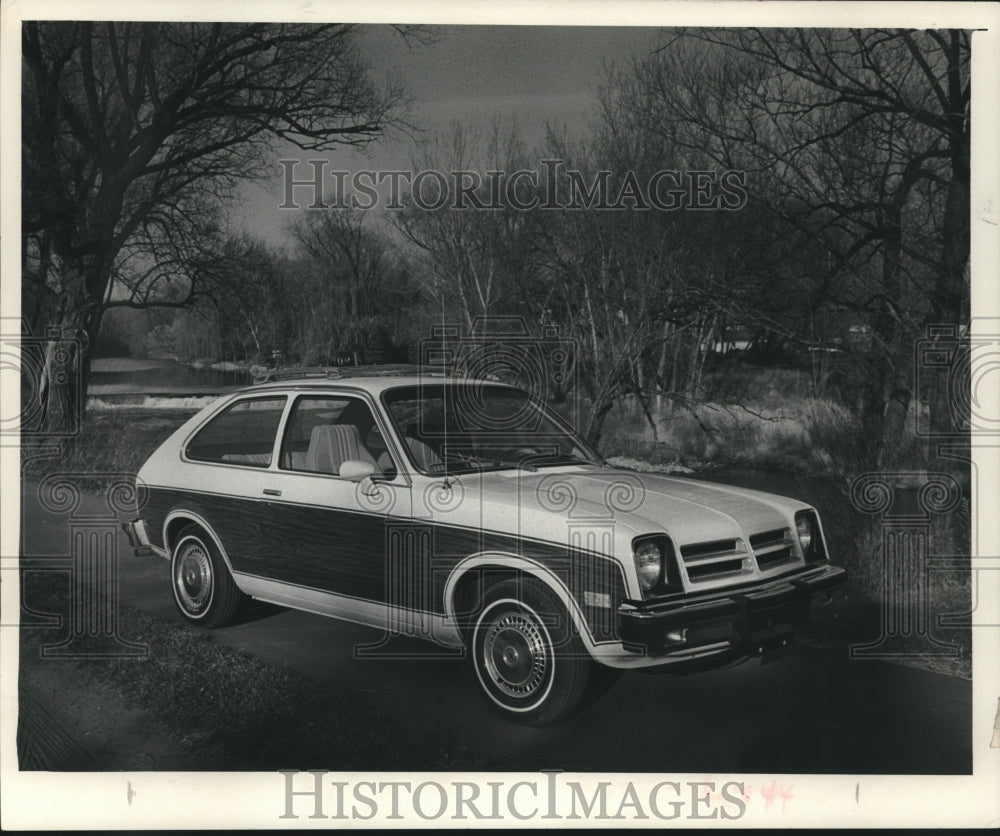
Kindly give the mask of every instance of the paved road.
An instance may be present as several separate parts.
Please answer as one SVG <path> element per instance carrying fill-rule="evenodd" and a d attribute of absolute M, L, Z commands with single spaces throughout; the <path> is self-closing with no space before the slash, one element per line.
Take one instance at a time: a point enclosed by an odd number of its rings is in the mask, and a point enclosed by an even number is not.
<path fill-rule="evenodd" d="M 846 651 L 809 647 L 786 659 L 764 666 L 754 661 L 734 668 L 684 677 L 626 674 L 603 699 L 561 724 L 543 729 L 522 728 L 499 718 L 482 701 L 462 660 L 433 657 L 446 651 L 415 640 L 394 638 L 381 658 L 356 658 L 356 647 L 380 642 L 379 631 L 317 616 L 260 605 L 249 620 L 215 632 L 218 640 L 274 664 L 287 665 L 312 680 L 340 684 L 394 709 L 425 718 L 446 739 L 461 740 L 512 770 L 551 768 L 576 771 L 736 773 L 968 773 L 971 769 L 971 682 L 884 662 L 848 660 Z M 167 562 L 157 558 L 134 558 L 121 536 L 119 570 L 121 602 L 179 623 L 170 592 Z M 34 484 L 24 490 L 23 529 L 24 555 L 66 555 L 69 548 L 69 513 L 44 510 L 38 503 Z M 107 513 L 103 497 L 84 495 L 77 516 Z"/>

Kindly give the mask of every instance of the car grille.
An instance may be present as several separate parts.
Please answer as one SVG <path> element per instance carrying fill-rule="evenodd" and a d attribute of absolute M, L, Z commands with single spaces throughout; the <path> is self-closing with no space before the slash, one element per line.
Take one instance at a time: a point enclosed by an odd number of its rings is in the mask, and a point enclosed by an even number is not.
<path fill-rule="evenodd" d="M 797 556 L 794 550 L 794 543 L 791 530 L 787 528 L 783 528 L 755 534 L 750 537 L 750 544 L 759 568 L 763 571 L 767 571 L 779 565 L 797 561 Z"/>
<path fill-rule="evenodd" d="M 693 583 L 718 580 L 751 572 L 749 557 L 742 540 L 734 539 L 726 539 L 686 545 L 681 547 L 683 563 L 689 580 Z"/>

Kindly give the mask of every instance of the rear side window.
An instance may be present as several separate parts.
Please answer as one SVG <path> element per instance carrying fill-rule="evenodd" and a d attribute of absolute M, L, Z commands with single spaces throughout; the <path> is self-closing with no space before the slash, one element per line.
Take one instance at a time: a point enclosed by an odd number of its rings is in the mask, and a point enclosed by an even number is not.
<path fill-rule="evenodd" d="M 278 427 L 286 400 L 285 396 L 241 400 L 214 418 L 195 435 L 186 448 L 187 458 L 199 461 L 225 463 L 259 467 L 269 467 Z"/>

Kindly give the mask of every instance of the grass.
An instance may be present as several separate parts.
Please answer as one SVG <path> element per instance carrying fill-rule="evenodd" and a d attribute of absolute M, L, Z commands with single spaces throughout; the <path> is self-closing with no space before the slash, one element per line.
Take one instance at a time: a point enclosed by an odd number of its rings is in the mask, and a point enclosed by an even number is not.
<path fill-rule="evenodd" d="M 141 409 L 90 410 L 78 435 L 52 443 L 43 443 L 22 446 L 22 473 L 25 478 L 37 479 L 52 473 L 75 474 L 82 487 L 99 487 L 108 480 L 110 474 L 136 474 L 148 456 L 186 420 L 192 415 L 194 411 L 166 409 L 149 410 Z"/>
<path fill-rule="evenodd" d="M 252 656 L 213 641 L 211 633 L 189 629 L 123 605 L 119 609 L 119 634 L 149 647 L 147 658 L 87 659 L 76 663 L 82 681 L 90 677 L 109 683 L 130 706 L 142 710 L 171 730 L 173 739 L 180 740 L 190 754 L 191 770 L 256 770 L 277 768 L 414 771 L 431 769 L 484 770 L 495 766 L 470 753 L 464 744 L 446 740 L 411 714 L 390 712 L 373 703 L 365 694 L 348 690 L 341 684 L 321 684 L 306 679 L 287 669 L 270 666 Z M 49 573 L 26 575 L 25 596 L 36 610 L 67 613 L 67 590 Z M 22 630 L 22 665 L 37 663 L 36 644 L 58 641 L 50 631 Z M 74 649 L 83 652 L 88 648 L 78 643 Z"/>
<path fill-rule="evenodd" d="M 841 433 L 819 434 L 817 428 L 841 428 L 853 431 L 853 421 L 847 410 L 833 402 L 814 398 L 793 398 L 782 402 L 739 403 L 709 402 L 688 408 L 678 407 L 660 413 L 653 428 L 635 402 L 625 402 L 608 415 L 602 435 L 602 452 L 607 456 L 621 456 L 654 462 L 692 467 L 752 468 L 772 471 L 825 472 L 841 450 L 828 448 L 825 442 L 842 442 Z"/>

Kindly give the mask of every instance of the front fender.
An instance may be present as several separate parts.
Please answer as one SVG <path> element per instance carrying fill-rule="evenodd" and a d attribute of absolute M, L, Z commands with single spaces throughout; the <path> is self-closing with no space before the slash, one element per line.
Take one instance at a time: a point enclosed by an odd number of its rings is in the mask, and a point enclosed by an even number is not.
<path fill-rule="evenodd" d="M 461 580 L 471 572 L 481 569 L 492 568 L 513 569 L 533 577 L 547 585 L 565 607 L 578 634 L 589 652 L 594 655 L 597 645 L 578 603 L 565 584 L 557 575 L 540 562 L 521 555 L 502 552 L 482 552 L 468 557 L 459 562 L 451 571 L 446 581 L 444 591 L 444 608 L 447 621 L 457 626 L 457 617 L 455 605 L 455 593 Z"/>

